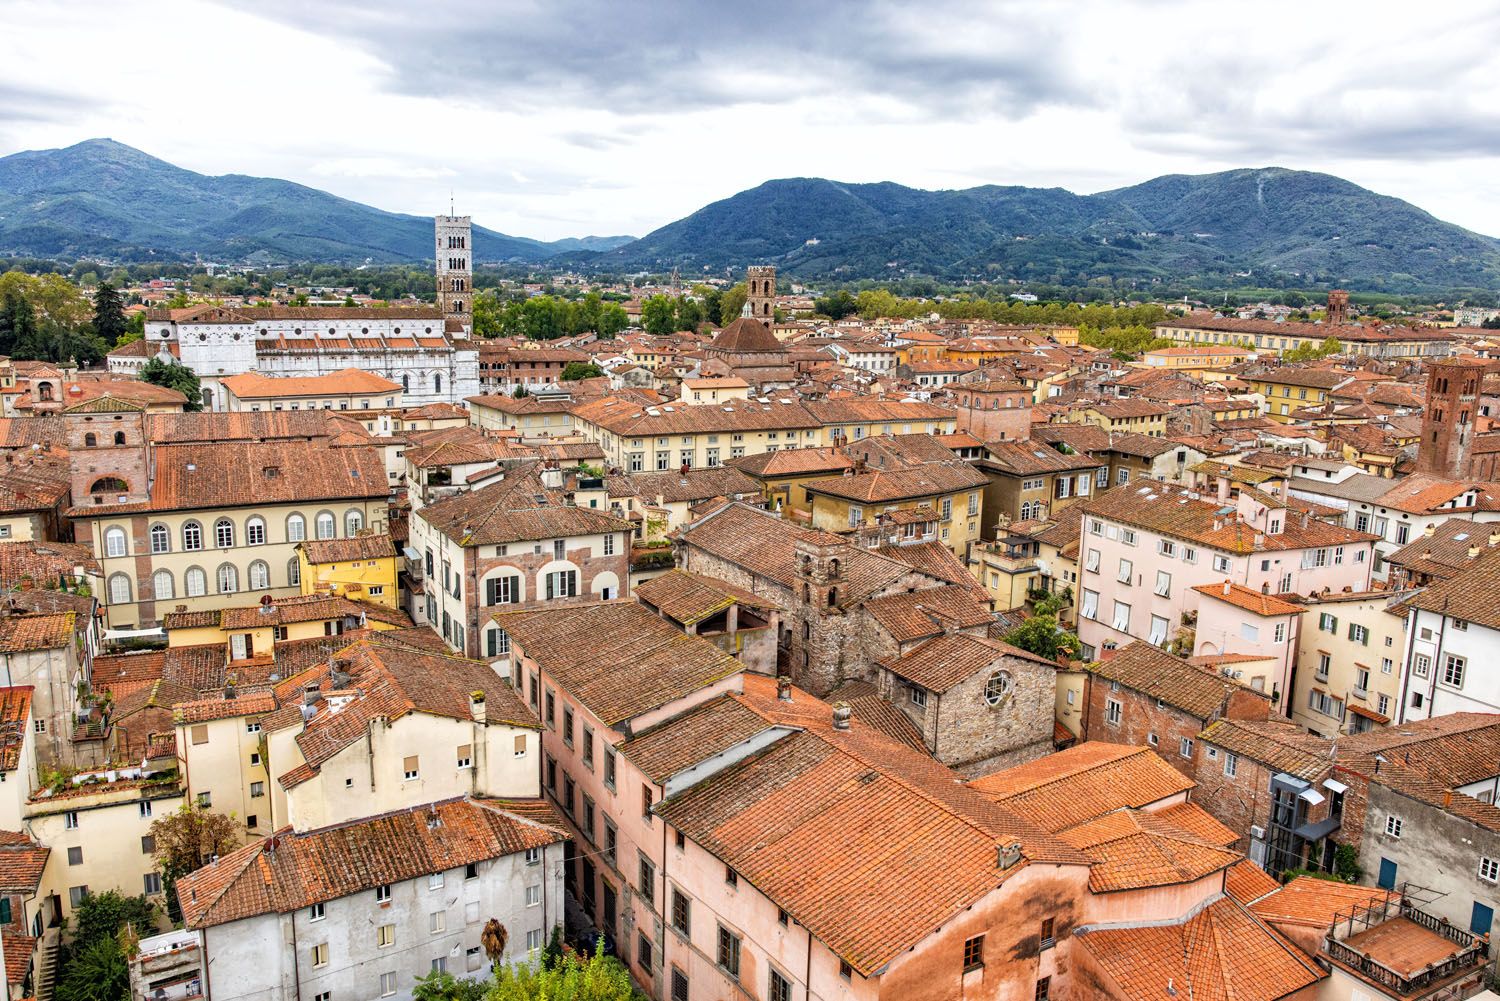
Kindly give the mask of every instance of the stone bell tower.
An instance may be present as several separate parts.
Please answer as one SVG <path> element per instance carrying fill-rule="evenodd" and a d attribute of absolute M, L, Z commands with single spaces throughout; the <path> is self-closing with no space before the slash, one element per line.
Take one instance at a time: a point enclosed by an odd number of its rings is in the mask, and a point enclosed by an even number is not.
<path fill-rule="evenodd" d="M 472 330 L 472 264 L 471 217 L 451 215 L 435 216 L 436 258 L 436 288 L 437 302 L 445 320 L 459 320 L 463 331 L 453 336 L 467 337 Z"/>
<path fill-rule="evenodd" d="M 774 266 L 752 266 L 747 269 L 747 293 L 745 314 L 759 320 L 769 328 L 774 324 L 776 289 L 776 270 Z"/>

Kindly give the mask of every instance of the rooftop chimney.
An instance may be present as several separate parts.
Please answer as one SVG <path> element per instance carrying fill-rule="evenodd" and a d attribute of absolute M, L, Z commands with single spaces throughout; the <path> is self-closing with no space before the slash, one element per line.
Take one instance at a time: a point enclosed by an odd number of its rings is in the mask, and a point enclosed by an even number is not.
<path fill-rule="evenodd" d="M 778 675 L 776 680 L 777 696 L 778 700 L 790 702 L 792 699 L 791 688 L 792 690 L 792 682 L 790 677 L 785 675 Z"/>
<path fill-rule="evenodd" d="M 832 717 L 834 730 L 850 730 L 850 721 L 852 717 L 852 708 L 846 701 L 840 701 L 832 705 Z"/>
<path fill-rule="evenodd" d="M 1020 842 L 1010 841 L 997 846 L 997 863 L 999 868 L 1007 869 L 1017 864 L 1021 860 L 1022 854 Z"/>
<path fill-rule="evenodd" d="M 318 683 L 314 682 L 309 684 L 304 687 L 304 705 L 313 707 L 320 697 L 320 687 Z"/>
<path fill-rule="evenodd" d="M 475 690 L 470 695 L 470 704 L 471 716 L 474 721 L 481 724 L 486 723 L 487 717 L 485 694 L 482 690 Z"/>
<path fill-rule="evenodd" d="M 1223 584 L 1223 590 L 1222 592 L 1224 596 L 1229 596 L 1231 593 L 1231 582 L 1226 579 Z"/>
<path fill-rule="evenodd" d="M 1481 551 L 1479 545 L 1472 545 L 1468 548 L 1468 552 L 1467 554 L 1469 559 L 1473 559 L 1477 557 Z"/>
<path fill-rule="evenodd" d="M 1429 522 L 1424 529 L 1424 535 L 1430 537 L 1435 534 L 1435 523 Z"/>

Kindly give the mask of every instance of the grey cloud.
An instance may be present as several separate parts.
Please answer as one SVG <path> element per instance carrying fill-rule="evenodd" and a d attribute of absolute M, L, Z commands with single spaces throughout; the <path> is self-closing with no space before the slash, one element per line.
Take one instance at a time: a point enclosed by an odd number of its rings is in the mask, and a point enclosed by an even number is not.
<path fill-rule="evenodd" d="M 1062 13 L 1041 21 L 1017 0 L 994 3 L 944 1 L 918 19 L 908 5 L 840 0 L 772 0 L 757 4 L 677 0 L 577 0 L 569 5 L 511 0 L 502 3 L 462 2 L 412 8 L 399 0 L 335 0 L 312 7 L 286 0 L 224 0 L 245 11 L 355 42 L 381 59 L 391 70 L 390 87 L 402 93 L 533 109 L 564 105 L 635 114 L 784 102 L 800 98 L 845 99 L 869 94 L 949 114 L 1003 107 L 1024 110 L 1043 102 L 1083 100 L 1087 92 L 1070 79 L 1052 23 L 1065 23 Z M 984 48 L 965 50 L 971 29 L 994 39 Z"/>
<path fill-rule="evenodd" d="M 55 90 L 10 82 L 0 81 L 0 122 L 15 122 L 38 123 L 65 122 L 75 118 L 82 109 L 84 102 L 94 100 Z"/>

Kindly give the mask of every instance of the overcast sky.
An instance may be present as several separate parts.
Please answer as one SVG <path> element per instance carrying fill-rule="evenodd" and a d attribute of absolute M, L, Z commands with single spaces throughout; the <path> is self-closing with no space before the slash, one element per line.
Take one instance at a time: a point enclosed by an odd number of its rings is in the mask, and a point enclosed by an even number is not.
<path fill-rule="evenodd" d="M 806 175 L 947 189 L 994 182 L 1101 191 L 1163 174 L 1275 165 L 1332 172 L 1482 232 L 1500 235 L 1500 5 L 1492 0 L 1408 2 L 1110 0 L 859 2 L 822 0 L 722 3 L 717 0 L 290 0 L 0 1 L 0 154 L 109 136 L 195 171 L 281 176 L 387 209 L 426 215 L 445 210 L 451 188 L 459 210 L 502 232 L 541 238 L 644 232 L 770 178 Z"/>

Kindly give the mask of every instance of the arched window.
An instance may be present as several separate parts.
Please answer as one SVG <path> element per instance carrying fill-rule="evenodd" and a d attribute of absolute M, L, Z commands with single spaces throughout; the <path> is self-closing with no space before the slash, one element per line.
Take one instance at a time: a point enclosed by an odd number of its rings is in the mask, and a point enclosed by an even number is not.
<path fill-rule="evenodd" d="M 290 586 L 300 586 L 300 564 L 298 558 L 292 558 L 288 563 L 288 582 Z"/>
<path fill-rule="evenodd" d="M 164 569 L 154 572 L 152 579 L 153 597 L 158 601 L 171 599 L 175 597 L 174 579 L 170 571 Z"/>
<path fill-rule="evenodd" d="M 166 525 L 159 523 L 151 525 L 148 533 L 149 537 L 150 550 L 153 554 L 157 554 L 170 552 L 170 532 Z"/>
<path fill-rule="evenodd" d="M 248 566 L 248 582 L 250 590 L 262 590 L 270 588 L 270 576 L 268 563 L 257 559 Z"/>
<path fill-rule="evenodd" d="M 305 518 L 300 513 L 294 513 L 288 516 L 286 524 L 288 541 L 294 543 L 302 541 L 306 538 Z"/>
<path fill-rule="evenodd" d="M 434 393 L 442 393 L 442 376 L 439 372 L 434 375 Z"/>
<path fill-rule="evenodd" d="M 115 527 L 107 530 L 105 534 L 105 551 L 107 557 L 122 557 L 127 555 L 127 549 L 126 534 L 122 529 Z"/>
<path fill-rule="evenodd" d="M 129 577 L 123 573 L 115 573 L 109 579 L 108 593 L 110 605 L 121 605 L 131 603 L 131 587 Z"/>
<path fill-rule="evenodd" d="M 253 515 L 246 523 L 246 539 L 248 545 L 262 545 L 266 543 L 266 524 L 263 518 Z"/>
<path fill-rule="evenodd" d="M 336 520 L 332 512 L 324 511 L 317 514 L 315 523 L 316 533 L 316 538 L 321 540 L 334 538 L 336 533 Z"/>
<path fill-rule="evenodd" d="M 201 550 L 203 545 L 203 536 L 201 524 L 196 521 L 188 521 L 182 526 L 183 547 L 184 551 L 194 551 Z"/>
<path fill-rule="evenodd" d="M 115 445 L 122 446 L 126 444 L 126 437 L 124 431 L 116 431 L 113 436 L 113 441 Z"/>
<path fill-rule="evenodd" d="M 38 396 L 39 400 L 45 402 L 53 400 L 53 388 L 51 384 L 47 382 L 38 383 Z"/>
<path fill-rule="evenodd" d="M 202 596 L 206 594 L 207 586 L 207 580 L 206 573 L 202 568 L 194 566 L 189 568 L 185 574 L 185 595 L 189 597 Z"/>
<path fill-rule="evenodd" d="M 215 523 L 214 532 L 215 544 L 217 548 L 232 548 L 234 544 L 234 524 L 229 518 L 221 518 Z"/>
<path fill-rule="evenodd" d="M 345 513 L 345 535 L 349 537 L 355 537 L 363 527 L 363 517 L 361 512 L 357 510 L 351 509 Z"/>
<path fill-rule="evenodd" d="M 93 447 L 97 445 L 97 438 L 93 431 L 85 434 L 84 439 L 84 443 L 86 447 Z"/>
<path fill-rule="evenodd" d="M 402 374 L 402 386 L 404 392 L 410 392 L 410 378 L 409 374 Z"/>
<path fill-rule="evenodd" d="M 94 482 L 90 488 L 90 494 L 126 493 L 129 489 L 128 485 L 123 479 L 116 477 L 102 477 Z"/>
<path fill-rule="evenodd" d="M 218 593 L 224 594 L 237 592 L 238 588 L 238 578 L 237 569 L 231 564 L 226 563 L 220 565 L 216 573 Z"/>

